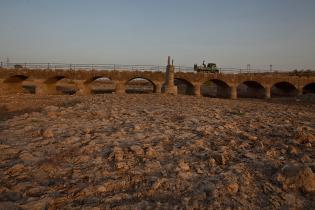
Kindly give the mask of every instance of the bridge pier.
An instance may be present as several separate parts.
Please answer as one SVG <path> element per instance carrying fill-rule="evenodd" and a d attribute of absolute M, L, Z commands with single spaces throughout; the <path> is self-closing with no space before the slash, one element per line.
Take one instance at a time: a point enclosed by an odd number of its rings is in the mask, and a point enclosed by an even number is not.
<path fill-rule="evenodd" d="M 298 97 L 299 96 L 303 95 L 303 86 L 298 86 L 297 89 L 298 92 L 297 93 Z"/>
<path fill-rule="evenodd" d="M 3 88 L 3 81 L 5 80 L 1 79 L 0 80 L 0 95 L 4 95 Z"/>
<path fill-rule="evenodd" d="M 230 99 L 237 99 L 237 86 L 235 85 L 233 85 L 229 88 L 231 89 L 230 94 Z"/>
<path fill-rule="evenodd" d="M 92 92 L 90 87 L 88 83 L 87 84 L 85 80 L 78 80 L 76 81 L 75 82 L 76 86 L 78 90 L 77 90 L 76 94 L 79 95 L 91 95 Z"/>
<path fill-rule="evenodd" d="M 1 82 L 0 87 L 0 95 L 16 94 L 20 93 L 24 93 L 24 88 L 23 90 L 22 82 Z"/>
<path fill-rule="evenodd" d="M 118 94 L 125 94 L 126 92 L 126 86 L 124 82 L 120 81 L 118 81 L 117 83 L 116 81 L 115 93 Z"/>
<path fill-rule="evenodd" d="M 58 93 L 58 92 L 56 88 L 56 83 L 47 83 L 43 80 L 35 80 L 34 82 L 36 87 L 35 92 L 35 94 L 40 95 L 57 95 Z"/>
<path fill-rule="evenodd" d="M 268 85 L 264 87 L 265 89 L 265 99 L 270 99 L 271 97 L 271 87 Z"/>
<path fill-rule="evenodd" d="M 162 90 L 162 84 L 158 83 L 155 83 L 155 88 L 154 93 L 159 94 L 161 94 Z"/>
<path fill-rule="evenodd" d="M 194 84 L 194 94 L 195 96 L 200 97 L 201 95 L 201 84 L 197 83 L 199 84 Z"/>

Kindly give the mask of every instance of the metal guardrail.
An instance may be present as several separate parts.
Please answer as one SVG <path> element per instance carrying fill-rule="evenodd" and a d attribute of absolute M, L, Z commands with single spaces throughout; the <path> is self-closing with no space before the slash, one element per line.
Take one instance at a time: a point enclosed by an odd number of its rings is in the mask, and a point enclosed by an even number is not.
<path fill-rule="evenodd" d="M 19 68 L 30 69 L 35 69 L 68 70 L 97 70 L 101 71 L 106 70 L 111 71 L 109 70 L 130 71 L 157 71 L 166 72 L 166 66 L 160 65 L 133 65 L 111 64 L 77 64 L 55 63 L 7 63 L 1 62 L 0 65 L 1 68 L 17 69 Z M 243 73 L 247 74 L 268 73 L 287 73 L 293 71 L 281 70 L 273 70 L 267 69 L 269 70 L 263 69 L 252 69 L 230 68 L 219 68 L 219 73 L 226 74 L 236 74 Z M 196 73 L 193 67 L 181 66 L 174 66 L 176 72 L 187 72 Z M 208 72 L 203 72 L 206 74 Z"/>
<path fill-rule="evenodd" d="M 238 74 L 242 73 L 247 74 L 252 74 L 269 73 L 287 73 L 290 71 L 284 70 L 272 70 L 271 72 L 269 68 L 269 70 L 265 69 L 251 69 L 233 68 L 218 68 L 219 72 L 219 73 L 226 74 Z M 180 72 L 195 72 L 193 67 L 189 67 L 175 66 L 175 71 Z M 207 74 L 212 72 L 207 72 L 205 71 L 202 73 Z"/>
<path fill-rule="evenodd" d="M 75 70 L 124 70 L 133 71 L 131 70 L 138 71 L 164 71 L 166 70 L 166 66 L 153 65 L 134 65 L 112 64 L 76 64 L 54 63 L 13 63 L 5 64 L 1 63 L 1 67 L 5 68 L 14 69 L 18 68 L 33 69 L 48 69 Z"/>

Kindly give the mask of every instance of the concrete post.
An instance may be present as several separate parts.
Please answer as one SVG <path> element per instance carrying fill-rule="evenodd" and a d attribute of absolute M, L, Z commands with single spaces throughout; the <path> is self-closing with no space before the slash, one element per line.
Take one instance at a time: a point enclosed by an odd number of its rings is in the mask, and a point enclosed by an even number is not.
<path fill-rule="evenodd" d="M 194 84 L 194 95 L 199 97 L 200 95 L 201 97 L 201 84 L 197 83 L 199 84 Z"/>
<path fill-rule="evenodd" d="M 265 85 L 265 97 L 266 99 L 270 99 L 271 97 L 271 88 L 268 84 L 266 87 Z"/>
<path fill-rule="evenodd" d="M 126 87 L 124 82 L 120 81 L 118 81 L 117 83 L 116 81 L 115 93 L 118 94 L 125 94 L 126 92 Z"/>
<path fill-rule="evenodd" d="M 153 91 L 157 94 L 160 94 L 162 89 L 162 84 L 158 83 L 156 83 L 155 86 L 155 90 Z"/>
<path fill-rule="evenodd" d="M 58 93 L 58 91 L 56 89 L 56 83 L 46 83 L 45 80 L 35 80 L 34 82 L 36 87 L 35 94 L 40 95 L 57 95 Z"/>
<path fill-rule="evenodd" d="M 75 83 L 78 90 L 76 93 L 78 95 L 91 95 L 91 89 L 88 83 L 87 84 L 85 80 L 76 80 Z"/>
<path fill-rule="evenodd" d="M 232 85 L 230 88 L 231 90 L 230 95 L 230 99 L 237 99 L 237 86 L 236 85 Z"/>

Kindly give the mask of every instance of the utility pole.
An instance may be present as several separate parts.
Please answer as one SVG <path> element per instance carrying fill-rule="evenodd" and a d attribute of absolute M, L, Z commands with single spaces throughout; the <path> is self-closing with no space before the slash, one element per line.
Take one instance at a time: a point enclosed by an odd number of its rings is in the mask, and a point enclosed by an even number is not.
<path fill-rule="evenodd" d="M 274 66 L 270 64 L 270 72 L 272 72 L 273 67 Z"/>
<path fill-rule="evenodd" d="M 250 64 L 247 64 L 247 72 L 250 72 L 251 66 Z"/>
<path fill-rule="evenodd" d="M 8 69 L 10 62 L 10 61 L 9 57 L 7 57 L 6 60 L 6 65 Z"/>

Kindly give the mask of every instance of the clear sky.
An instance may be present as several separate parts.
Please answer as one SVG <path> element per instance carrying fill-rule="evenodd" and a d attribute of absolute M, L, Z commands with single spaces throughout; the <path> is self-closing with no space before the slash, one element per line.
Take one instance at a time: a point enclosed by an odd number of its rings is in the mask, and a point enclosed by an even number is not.
<path fill-rule="evenodd" d="M 215 62 L 222 67 L 246 67 L 246 64 L 251 64 L 253 68 L 268 68 L 269 64 L 273 64 L 274 68 L 303 69 L 315 69 L 315 0 L 0 0 L 0 60 L 5 61 L 8 56 L 11 62 L 46 62 L 139 64 L 165 64 L 167 55 L 173 56 L 176 64 L 190 66 L 203 60 Z"/>

